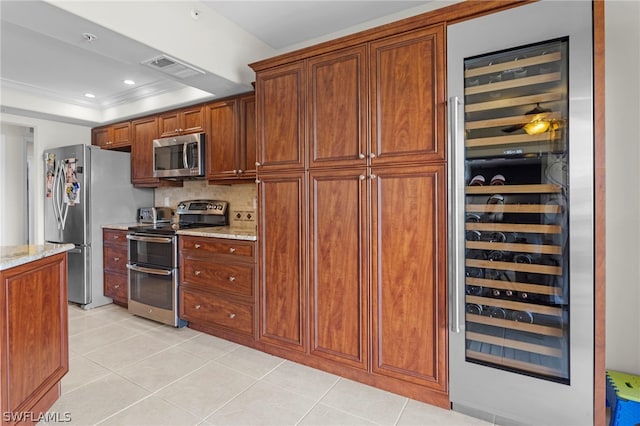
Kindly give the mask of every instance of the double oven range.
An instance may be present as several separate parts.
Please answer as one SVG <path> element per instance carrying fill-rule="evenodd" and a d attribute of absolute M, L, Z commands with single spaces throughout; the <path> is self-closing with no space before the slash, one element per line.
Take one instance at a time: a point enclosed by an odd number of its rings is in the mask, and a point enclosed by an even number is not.
<path fill-rule="evenodd" d="M 178 317 L 178 292 L 179 266 L 177 236 L 179 230 L 228 225 L 228 202 L 216 200 L 192 200 L 180 202 L 177 208 L 178 222 L 164 221 L 160 223 L 136 225 L 128 228 L 128 258 L 129 290 L 128 311 L 134 314 L 176 327 L 183 327 L 187 323 Z"/>

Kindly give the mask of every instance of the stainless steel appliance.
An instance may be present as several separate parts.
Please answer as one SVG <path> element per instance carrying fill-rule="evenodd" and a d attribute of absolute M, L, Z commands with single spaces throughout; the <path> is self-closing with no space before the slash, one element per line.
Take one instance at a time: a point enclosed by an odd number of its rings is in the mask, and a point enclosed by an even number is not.
<path fill-rule="evenodd" d="M 130 227 L 127 237 L 129 244 L 129 258 L 127 266 L 129 273 L 129 292 L 128 309 L 131 313 L 176 327 L 183 327 L 187 323 L 178 317 L 178 293 L 179 265 L 177 249 L 177 230 L 229 225 L 228 202 L 216 200 L 193 200 L 180 202 L 176 212 L 180 221 L 176 223 L 164 222 L 151 225 L 139 225 Z"/>
<path fill-rule="evenodd" d="M 76 247 L 68 253 L 68 300 L 81 305 L 87 309 L 110 303 L 111 299 L 103 295 L 103 283 L 102 225 L 131 221 L 139 207 L 153 203 L 153 192 L 149 189 L 137 189 L 132 186 L 130 180 L 130 153 L 104 150 L 94 146 L 80 145 L 73 145 L 49 150 L 44 154 L 46 183 L 44 210 L 44 236 L 46 241 L 57 243 L 73 243 Z"/>
<path fill-rule="evenodd" d="M 138 222 L 143 223 L 149 223 L 153 224 L 170 222 L 172 220 L 174 212 L 171 208 L 165 207 L 143 207 L 138 210 Z"/>
<path fill-rule="evenodd" d="M 169 178 L 182 177 L 199 177 L 204 176 L 205 170 L 205 133 L 197 133 L 153 140 L 153 173 L 154 177 L 165 177 Z"/>
<path fill-rule="evenodd" d="M 450 393 L 453 409 L 500 424 L 584 425 L 593 423 L 593 356 L 594 346 L 593 291 L 594 285 L 592 84 L 592 19 L 590 2 L 541 1 L 447 27 L 450 167 Z"/>

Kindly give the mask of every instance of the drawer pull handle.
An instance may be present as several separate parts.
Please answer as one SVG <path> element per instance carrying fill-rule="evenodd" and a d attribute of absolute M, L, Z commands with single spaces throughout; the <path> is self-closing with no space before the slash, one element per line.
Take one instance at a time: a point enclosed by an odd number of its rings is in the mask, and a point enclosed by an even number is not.
<path fill-rule="evenodd" d="M 229 276 L 228 279 L 230 282 L 234 282 L 236 279 L 236 277 L 234 276 Z"/>
<path fill-rule="evenodd" d="M 200 270 L 196 270 L 195 272 L 194 270 L 194 275 L 198 276 L 202 273 L 201 272 Z"/>
<path fill-rule="evenodd" d="M 120 258 L 119 257 L 115 257 L 112 259 L 116 262 L 120 261 Z"/>
<path fill-rule="evenodd" d="M 118 235 L 114 235 L 113 238 L 115 240 L 119 240 L 120 238 L 120 236 Z"/>
<path fill-rule="evenodd" d="M 200 249 L 201 245 L 197 243 L 195 245 L 194 243 L 194 248 L 198 249 L 199 247 Z"/>
<path fill-rule="evenodd" d="M 201 307 L 201 305 L 196 305 L 193 307 L 197 310 L 199 310 Z"/>
<path fill-rule="evenodd" d="M 229 252 L 232 253 L 233 253 L 237 250 L 233 247 L 231 247 L 230 249 L 229 247 Z"/>
<path fill-rule="evenodd" d="M 229 316 L 230 319 L 234 319 L 236 316 L 236 314 L 234 313 L 230 313 Z"/>
<path fill-rule="evenodd" d="M 115 284 L 114 289 L 118 289 L 120 286 L 121 285 L 116 285 Z"/>

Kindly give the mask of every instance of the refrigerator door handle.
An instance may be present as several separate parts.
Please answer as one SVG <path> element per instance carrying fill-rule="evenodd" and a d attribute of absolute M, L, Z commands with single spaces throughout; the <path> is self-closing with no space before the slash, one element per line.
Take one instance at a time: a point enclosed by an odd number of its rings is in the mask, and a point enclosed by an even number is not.
<path fill-rule="evenodd" d="M 62 196 L 61 191 L 61 186 L 59 180 L 61 173 L 61 165 L 59 162 L 54 173 L 52 193 L 52 205 L 58 229 L 61 229 L 62 226 L 61 221 L 61 214 L 59 202 L 60 197 Z"/>
<path fill-rule="evenodd" d="M 58 200 L 58 207 L 60 226 L 63 231 L 65 228 L 66 221 L 69 205 L 62 200 L 64 200 L 65 182 L 65 177 L 64 162 L 61 161 L 59 164 L 58 173 L 58 187 L 62 195 Z"/>
<path fill-rule="evenodd" d="M 449 243 L 450 251 L 449 272 L 450 294 L 449 298 L 450 324 L 450 331 L 454 333 L 460 333 L 461 329 L 460 322 L 460 287 L 461 283 L 460 276 L 459 258 L 460 244 L 460 228 L 458 221 L 460 204 L 458 198 L 458 191 L 464 190 L 459 181 L 458 176 L 459 165 L 457 163 L 462 157 L 459 152 L 458 134 L 457 129 L 459 117 L 459 108 L 460 102 L 457 96 L 449 97 L 448 107 L 449 117 L 449 173 L 448 178 L 450 198 L 449 208 L 450 222 Z"/>

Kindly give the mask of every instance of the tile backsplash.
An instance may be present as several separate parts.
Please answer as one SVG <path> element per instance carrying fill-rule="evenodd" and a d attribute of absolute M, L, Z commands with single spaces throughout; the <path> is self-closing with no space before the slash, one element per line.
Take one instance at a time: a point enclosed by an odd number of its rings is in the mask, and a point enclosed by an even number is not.
<path fill-rule="evenodd" d="M 257 195 L 256 186 L 253 182 L 245 184 L 223 185 L 209 185 L 206 180 L 185 180 L 183 187 L 158 188 L 154 190 L 155 206 L 170 207 L 175 210 L 179 202 L 187 200 L 204 199 L 210 199 L 221 200 L 229 202 L 229 213 L 230 225 L 236 227 L 246 229 L 256 229 L 256 217 Z M 236 217 L 241 216 L 242 221 Z"/>

